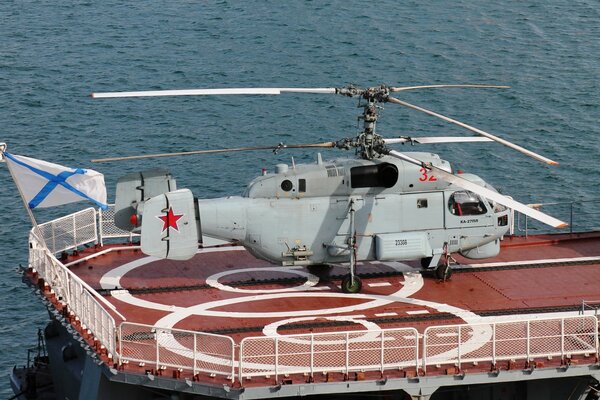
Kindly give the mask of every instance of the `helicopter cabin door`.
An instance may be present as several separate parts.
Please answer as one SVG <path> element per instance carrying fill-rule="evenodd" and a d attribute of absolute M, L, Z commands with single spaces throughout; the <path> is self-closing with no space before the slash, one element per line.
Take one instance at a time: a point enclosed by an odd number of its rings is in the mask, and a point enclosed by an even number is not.
<path fill-rule="evenodd" d="M 440 229 L 444 229 L 444 199 L 443 192 L 425 192 L 423 193 L 414 193 L 401 195 L 402 200 L 400 225 L 402 231 L 416 231 Z"/>

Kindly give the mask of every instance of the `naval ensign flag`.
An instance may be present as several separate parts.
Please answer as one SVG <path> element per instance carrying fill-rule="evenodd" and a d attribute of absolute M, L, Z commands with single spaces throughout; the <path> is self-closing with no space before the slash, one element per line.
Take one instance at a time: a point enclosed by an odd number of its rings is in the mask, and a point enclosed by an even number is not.
<path fill-rule="evenodd" d="M 85 200 L 91 201 L 103 209 L 107 208 L 107 197 L 103 174 L 93 170 L 67 167 L 28 157 L 12 154 L 5 151 L 1 154 L 8 164 L 16 184 L 24 198 L 29 209 L 50 207 Z"/>

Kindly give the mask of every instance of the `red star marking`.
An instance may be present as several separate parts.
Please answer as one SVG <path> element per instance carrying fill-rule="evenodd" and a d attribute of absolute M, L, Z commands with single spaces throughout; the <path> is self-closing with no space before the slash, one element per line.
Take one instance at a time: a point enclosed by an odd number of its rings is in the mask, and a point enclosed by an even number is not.
<path fill-rule="evenodd" d="M 163 221 L 164 225 L 162 231 L 163 232 L 169 228 L 175 229 L 178 233 L 179 229 L 178 231 L 177 221 L 181 218 L 182 218 L 184 214 L 176 215 L 173 212 L 172 207 L 170 207 L 168 212 L 164 215 L 158 216 L 157 217 Z"/>

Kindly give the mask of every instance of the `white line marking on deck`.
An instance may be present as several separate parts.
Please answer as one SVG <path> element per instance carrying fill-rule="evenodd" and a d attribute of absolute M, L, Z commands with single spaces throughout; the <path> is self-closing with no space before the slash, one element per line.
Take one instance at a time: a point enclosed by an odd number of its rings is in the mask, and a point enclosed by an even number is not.
<path fill-rule="evenodd" d="M 535 260 L 528 260 L 505 262 L 484 263 L 476 264 L 466 264 L 461 266 L 453 267 L 453 269 L 459 269 L 480 268 L 504 266 L 511 266 L 528 264 L 533 265 L 548 263 L 565 263 L 579 261 L 577 262 L 590 261 L 600 261 L 600 257 L 578 257 L 574 258 L 551 259 Z"/>
<path fill-rule="evenodd" d="M 406 311 L 407 314 L 411 315 L 428 314 L 429 314 L 429 311 L 427 310 L 415 310 L 411 311 Z"/>
<path fill-rule="evenodd" d="M 389 282 L 376 282 L 372 283 L 368 283 L 368 286 L 371 287 L 384 287 L 393 285 Z"/>
<path fill-rule="evenodd" d="M 385 313 L 381 313 L 373 314 L 377 317 L 383 317 L 391 316 L 395 316 L 399 315 L 395 312 L 387 312 Z"/>

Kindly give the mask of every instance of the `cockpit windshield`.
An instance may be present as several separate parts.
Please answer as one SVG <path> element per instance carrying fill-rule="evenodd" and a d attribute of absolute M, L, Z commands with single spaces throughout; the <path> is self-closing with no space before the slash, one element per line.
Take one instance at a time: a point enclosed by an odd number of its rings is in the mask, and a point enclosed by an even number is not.
<path fill-rule="evenodd" d="M 507 207 L 494 201 L 488 199 L 490 202 L 490 204 L 495 213 L 503 212 L 503 211 L 507 210 Z M 486 183 L 484 187 L 497 193 L 499 193 L 494 187 Z"/>
<path fill-rule="evenodd" d="M 479 215 L 485 214 L 487 210 L 485 203 L 481 200 L 479 196 L 472 192 L 468 191 L 457 191 L 451 195 L 448 202 L 448 206 L 451 213 L 458 216 Z"/>

